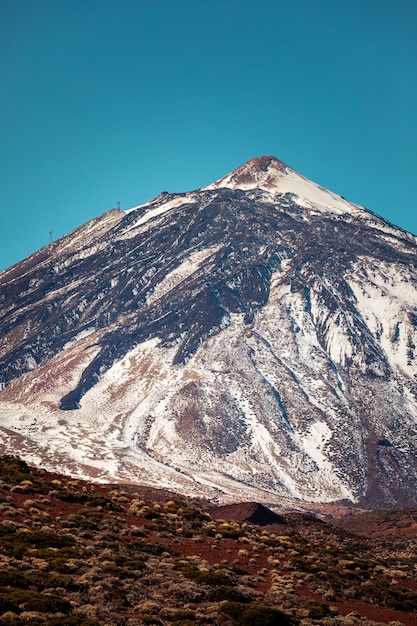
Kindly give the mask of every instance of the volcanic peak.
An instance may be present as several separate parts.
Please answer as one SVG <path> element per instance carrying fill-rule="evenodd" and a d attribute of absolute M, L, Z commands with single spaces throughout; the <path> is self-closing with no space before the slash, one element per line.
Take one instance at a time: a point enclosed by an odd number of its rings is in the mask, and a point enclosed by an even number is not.
<path fill-rule="evenodd" d="M 266 190 L 278 190 L 280 181 L 291 169 L 273 156 L 270 155 L 254 158 L 250 160 L 220 179 L 204 189 L 214 189 L 224 187 L 242 189 L 247 189 L 260 188 Z"/>
<path fill-rule="evenodd" d="M 240 170 L 241 171 L 248 170 L 249 172 L 256 173 L 266 172 L 272 168 L 277 169 L 284 173 L 287 169 L 287 165 L 275 157 L 271 155 L 264 156 L 256 157 L 251 159 L 235 170 L 236 172 Z"/>

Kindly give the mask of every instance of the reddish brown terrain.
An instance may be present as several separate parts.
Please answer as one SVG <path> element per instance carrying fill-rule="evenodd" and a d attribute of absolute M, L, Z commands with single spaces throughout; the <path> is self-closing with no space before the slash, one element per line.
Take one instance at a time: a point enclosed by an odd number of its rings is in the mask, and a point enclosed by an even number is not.
<path fill-rule="evenodd" d="M 278 515 L 254 502 L 213 508 L 208 502 L 187 499 L 165 491 L 139 487 L 103 486 L 52 474 L 27 465 L 16 457 L 0 457 L 0 624 L 40 626 L 137 626 L 144 624 L 183 626 L 206 624 L 233 626 L 359 625 L 384 624 L 412 626 L 417 625 L 417 509 L 362 513 L 326 522 L 312 515 L 294 512 Z"/>

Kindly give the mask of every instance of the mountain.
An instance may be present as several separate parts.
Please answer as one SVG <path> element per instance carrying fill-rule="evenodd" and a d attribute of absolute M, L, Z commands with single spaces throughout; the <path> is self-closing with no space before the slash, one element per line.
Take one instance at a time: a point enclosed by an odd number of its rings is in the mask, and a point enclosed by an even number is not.
<path fill-rule="evenodd" d="M 127 211 L 111 210 L 0 274 L 1 449 L 48 468 L 104 481 L 148 484 L 228 502 L 246 500 L 276 504 L 290 498 L 313 503 L 347 501 L 369 508 L 417 504 L 417 238 L 371 212 L 311 182 L 272 156 L 254 159 L 207 187 L 187 193 L 163 193 L 148 203 Z"/>

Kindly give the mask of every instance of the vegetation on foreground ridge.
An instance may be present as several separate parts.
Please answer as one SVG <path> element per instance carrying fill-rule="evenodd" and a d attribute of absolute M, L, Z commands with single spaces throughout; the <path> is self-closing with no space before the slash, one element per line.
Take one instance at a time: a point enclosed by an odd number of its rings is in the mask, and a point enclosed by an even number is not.
<path fill-rule="evenodd" d="M 286 514 L 278 522 L 264 526 L 252 524 L 235 513 L 236 520 L 217 519 L 220 515 L 206 503 L 155 490 L 133 486 L 103 486 L 52 474 L 29 466 L 17 457 L 5 456 L 0 459 L 0 624 L 18 626 L 129 626 L 150 625 L 195 626 L 201 624 L 232 626 L 306 626 L 315 624 L 340 625 L 403 624 L 411 626 L 417 622 L 417 510 L 367 513 L 330 524 L 300 513 Z"/>

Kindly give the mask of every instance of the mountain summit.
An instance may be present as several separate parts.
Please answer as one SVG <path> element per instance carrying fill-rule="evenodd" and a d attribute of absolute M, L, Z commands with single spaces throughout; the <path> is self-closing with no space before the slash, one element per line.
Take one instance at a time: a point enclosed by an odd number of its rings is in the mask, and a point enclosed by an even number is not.
<path fill-rule="evenodd" d="M 311 182 L 272 156 L 255 158 L 207 187 L 186 193 L 164 194 L 127 212 L 112 210 L 0 274 L 1 385 L 0 406 L 2 449 L 75 475 L 155 485 L 224 501 L 248 499 L 276 504 L 287 498 L 318 502 L 346 500 L 365 506 L 417 505 L 417 254 L 417 238 L 363 208 Z"/>
<path fill-rule="evenodd" d="M 213 189 L 225 187 L 235 189 L 252 189 L 256 188 L 268 190 L 274 190 L 279 191 L 281 188 L 280 184 L 285 176 L 293 171 L 282 162 L 272 156 L 264 156 L 252 159 L 221 179 L 204 189 Z"/>

